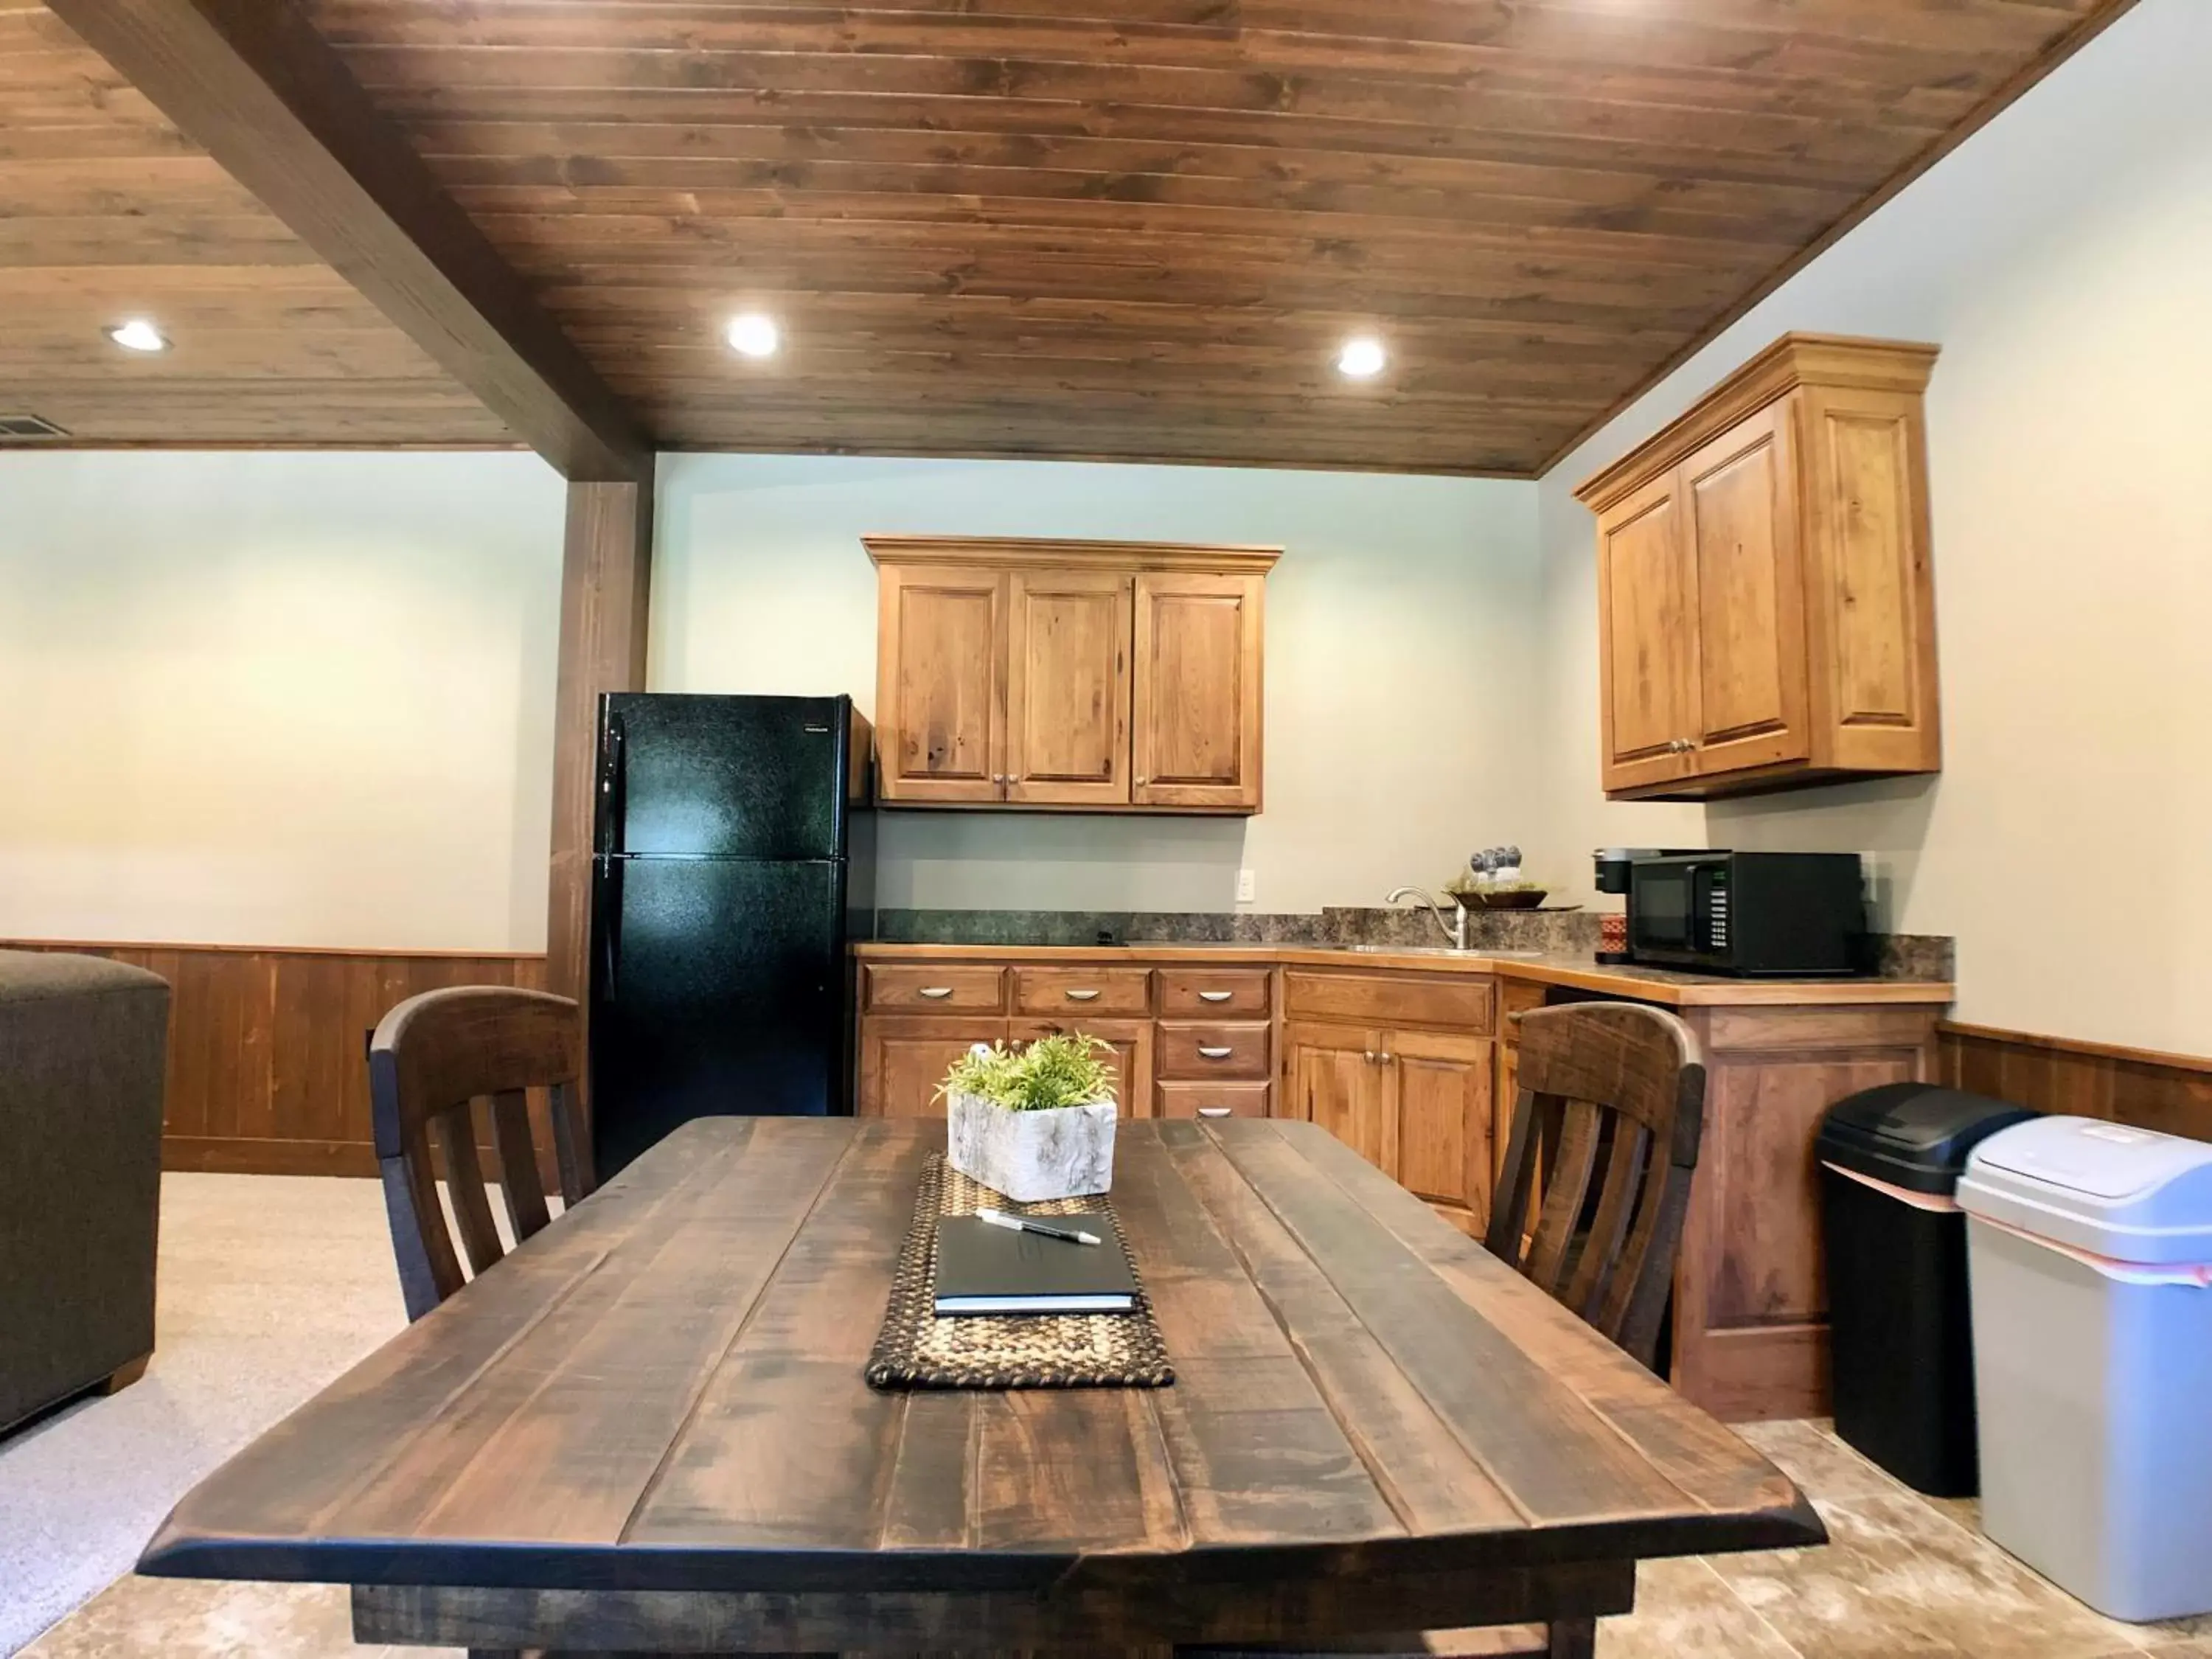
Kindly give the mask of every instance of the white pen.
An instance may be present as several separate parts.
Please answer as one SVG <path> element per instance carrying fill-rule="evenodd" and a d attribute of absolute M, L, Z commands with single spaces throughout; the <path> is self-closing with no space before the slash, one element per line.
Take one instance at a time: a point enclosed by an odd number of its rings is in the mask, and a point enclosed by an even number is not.
<path fill-rule="evenodd" d="M 1063 1228 L 1012 1215 L 988 1207 L 978 1207 L 975 1217 L 989 1224 L 1015 1231 L 1030 1232 L 1073 1243 L 1091 1246 L 1103 1244 L 1102 1237 L 1085 1231 Z"/>

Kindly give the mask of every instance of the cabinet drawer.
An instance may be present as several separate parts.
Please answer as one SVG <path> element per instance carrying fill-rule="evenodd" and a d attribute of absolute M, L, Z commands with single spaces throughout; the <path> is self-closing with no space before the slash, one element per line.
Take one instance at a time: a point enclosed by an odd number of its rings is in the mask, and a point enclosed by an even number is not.
<path fill-rule="evenodd" d="M 1216 1079 L 1265 1079 L 1270 1076 L 1270 1027 L 1265 1024 L 1230 1024 L 1163 1020 L 1158 1025 L 1158 1075 L 1163 1079 L 1210 1081 Z"/>
<path fill-rule="evenodd" d="M 1180 1119 L 1261 1118 L 1270 1115 L 1271 1086 L 1265 1083 L 1237 1083 L 1163 1082 L 1157 1085 L 1157 1109 L 1158 1117 Z"/>
<path fill-rule="evenodd" d="M 1469 976 L 1415 978 L 1401 975 L 1365 975 L 1290 969 L 1285 976 L 1286 1014 L 1292 1018 L 1315 1018 L 1378 1024 L 1447 1026 L 1475 1035 L 1490 1035 L 1494 1028 L 1495 982 L 1490 979 Z"/>
<path fill-rule="evenodd" d="M 1083 1015 L 1142 1016 L 1150 1012 L 1150 971 L 1137 968 L 1018 967 L 1013 969 L 1015 1006 L 1019 1013 L 1068 1019 Z"/>
<path fill-rule="evenodd" d="M 1164 968 L 1159 970 L 1159 1012 L 1165 1018 L 1264 1018 L 1270 1012 L 1272 975 L 1267 969 L 1226 969 Z"/>
<path fill-rule="evenodd" d="M 941 1012 L 977 1011 L 998 1012 L 1004 1010 L 1004 969 L 995 965 L 952 964 L 888 964 L 866 963 L 866 1008 L 870 1012 Z"/>

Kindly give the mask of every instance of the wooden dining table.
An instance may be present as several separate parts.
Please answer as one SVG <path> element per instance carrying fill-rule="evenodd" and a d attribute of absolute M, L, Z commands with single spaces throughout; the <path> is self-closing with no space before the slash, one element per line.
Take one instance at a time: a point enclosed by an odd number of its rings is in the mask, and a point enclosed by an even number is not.
<path fill-rule="evenodd" d="M 722 1653 L 1159 1651 L 1191 1645 L 1390 1648 L 1402 1632 L 1538 1623 L 1553 1653 L 1587 1653 L 1595 1620 L 1632 1608 L 1639 1559 L 1817 1543 L 1823 1529 L 1800 1492 L 1765 1459 L 1320 1128 L 1285 1120 L 1122 1122 L 1111 1198 L 1176 1371 L 1169 1387 L 881 1392 L 863 1379 L 927 1153 L 943 1146 L 941 1123 L 726 1116 L 692 1121 L 249 1446 L 184 1498 L 143 1553 L 146 1575 L 349 1583 L 357 1640 L 504 1650 Z"/>

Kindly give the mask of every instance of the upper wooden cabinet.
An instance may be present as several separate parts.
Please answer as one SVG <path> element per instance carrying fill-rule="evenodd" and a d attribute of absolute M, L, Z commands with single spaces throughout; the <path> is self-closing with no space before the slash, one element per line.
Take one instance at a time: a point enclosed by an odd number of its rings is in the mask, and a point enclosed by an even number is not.
<path fill-rule="evenodd" d="M 863 539 L 879 569 L 878 729 L 879 798 L 889 804 L 1252 814 L 1261 808 L 1263 588 L 1279 550 L 1169 544 L 872 536 Z"/>
<path fill-rule="evenodd" d="M 1872 775 L 1936 771 L 1941 757 L 1923 395 L 1937 352 L 1934 346 L 1791 334 L 1744 367 L 1688 413 L 1576 492 L 1598 516 L 1603 787 L 1614 798 L 1706 798 Z"/>

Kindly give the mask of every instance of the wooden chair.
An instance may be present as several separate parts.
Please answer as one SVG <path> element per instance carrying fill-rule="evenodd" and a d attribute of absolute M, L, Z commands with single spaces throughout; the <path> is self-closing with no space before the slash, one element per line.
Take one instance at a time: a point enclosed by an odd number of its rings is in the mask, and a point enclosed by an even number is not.
<path fill-rule="evenodd" d="M 550 1213 L 531 1131 L 526 1090 L 548 1090 L 562 1196 L 571 1206 L 593 1190 L 589 1143 L 578 1120 L 574 1085 L 581 1067 L 583 1034 L 580 1006 L 569 999 L 511 988 L 466 987 L 433 990 L 402 1001 L 385 1016 L 373 1036 L 369 1057 L 374 1133 L 398 1270 L 410 1322 L 430 1311 L 465 1282 L 441 1206 L 431 1152 L 433 1135 L 442 1158 L 455 1222 L 472 1272 L 481 1274 L 505 1254 L 488 1200 L 474 1134 L 472 1103 L 488 1097 L 501 1190 L 514 1238 L 519 1243 L 548 1225 Z"/>
<path fill-rule="evenodd" d="M 1679 1017 L 1638 1005 L 1592 1002 L 1530 1011 L 1519 1016 L 1519 1097 L 1485 1244 L 1649 1368 L 1656 1368 L 1657 1342 L 1682 1234 L 1701 1131 L 1706 1074 L 1698 1039 Z M 1544 1170 L 1540 1196 L 1537 1176 L 1540 1150 Z"/>

